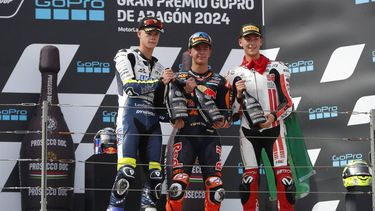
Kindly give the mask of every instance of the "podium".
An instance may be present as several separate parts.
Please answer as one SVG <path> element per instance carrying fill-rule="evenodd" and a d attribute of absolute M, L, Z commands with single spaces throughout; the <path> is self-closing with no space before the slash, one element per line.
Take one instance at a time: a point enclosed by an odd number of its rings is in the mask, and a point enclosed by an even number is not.
<path fill-rule="evenodd" d="M 360 186 L 356 187 L 351 187 L 347 194 L 345 196 L 345 203 L 346 211 L 371 211 L 372 209 L 372 200 L 370 192 L 371 192 L 371 186 L 367 186 L 363 187 Z"/>
<path fill-rule="evenodd" d="M 97 211 L 101 211 L 106 210 L 109 202 L 110 193 L 117 171 L 116 166 L 117 158 L 117 154 L 93 154 L 87 161 L 85 168 L 85 210 Z"/>

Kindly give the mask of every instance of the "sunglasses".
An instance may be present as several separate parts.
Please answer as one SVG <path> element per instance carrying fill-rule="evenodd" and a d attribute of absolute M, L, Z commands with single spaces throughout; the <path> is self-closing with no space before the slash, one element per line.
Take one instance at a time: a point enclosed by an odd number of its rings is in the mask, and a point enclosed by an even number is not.
<path fill-rule="evenodd" d="M 211 43 L 211 38 L 207 33 L 203 32 L 198 32 L 194 34 L 193 34 L 190 39 L 190 45 L 191 45 L 197 42 L 202 42 L 202 41 L 204 42 Z"/>
<path fill-rule="evenodd" d="M 146 19 L 148 20 L 144 20 L 143 25 L 143 27 L 155 27 L 161 29 L 163 29 L 163 23 L 160 21 L 156 19 Z"/>

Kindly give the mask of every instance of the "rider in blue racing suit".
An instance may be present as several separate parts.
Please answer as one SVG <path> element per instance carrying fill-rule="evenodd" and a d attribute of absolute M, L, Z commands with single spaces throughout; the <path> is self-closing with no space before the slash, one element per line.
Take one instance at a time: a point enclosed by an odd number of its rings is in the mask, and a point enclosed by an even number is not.
<path fill-rule="evenodd" d="M 165 69 L 152 54 L 154 49 L 158 43 L 163 27 L 162 22 L 153 17 L 146 17 L 140 22 L 137 34 L 140 41 L 139 49 L 123 49 L 119 50 L 114 59 L 117 71 L 116 75 L 119 87 L 119 107 L 116 132 L 118 139 L 118 170 L 112 190 L 109 205 L 107 211 L 123 211 L 127 193 L 135 178 L 135 169 L 138 155 L 143 162 L 148 162 L 147 180 L 145 183 L 141 199 L 141 207 L 147 210 L 156 210 L 156 204 L 160 197 L 161 185 L 163 178 L 160 165 L 162 146 L 162 139 L 158 113 L 156 108 L 161 106 L 162 102 L 158 101 L 159 98 L 153 98 L 164 94 L 165 85 L 174 77 L 172 69 Z"/>

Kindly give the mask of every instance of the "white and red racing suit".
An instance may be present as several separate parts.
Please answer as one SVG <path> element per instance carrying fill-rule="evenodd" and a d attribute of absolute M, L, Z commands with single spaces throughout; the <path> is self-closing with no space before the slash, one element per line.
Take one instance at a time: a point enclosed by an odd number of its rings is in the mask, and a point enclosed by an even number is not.
<path fill-rule="evenodd" d="M 241 113 L 241 104 L 236 101 L 233 106 L 233 113 L 242 115 L 240 133 L 240 149 L 245 170 L 242 177 L 241 190 L 241 201 L 243 205 L 243 210 L 250 211 L 254 211 L 259 209 L 258 197 L 259 181 L 259 169 L 262 149 L 265 149 L 274 171 L 278 193 L 277 194 L 277 200 L 278 210 L 283 211 L 289 211 L 294 210 L 294 196 L 295 188 L 291 172 L 287 160 L 287 146 L 284 138 L 286 132 L 283 120 L 292 112 L 293 103 L 289 93 L 289 82 L 290 74 L 286 65 L 281 62 L 275 61 L 271 61 L 266 57 L 261 55 L 259 59 L 248 62 L 245 57 L 241 66 L 229 71 L 226 77 L 236 92 L 233 80 L 238 76 L 245 80 L 246 90 L 249 94 L 258 100 L 265 114 L 274 114 L 275 120 L 270 127 L 261 129 L 251 128 L 245 117 Z"/>

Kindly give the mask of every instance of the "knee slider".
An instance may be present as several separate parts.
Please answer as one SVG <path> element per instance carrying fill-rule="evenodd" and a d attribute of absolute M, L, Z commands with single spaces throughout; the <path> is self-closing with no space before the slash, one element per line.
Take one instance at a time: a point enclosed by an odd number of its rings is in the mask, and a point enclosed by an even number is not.
<path fill-rule="evenodd" d="M 283 184 L 285 188 L 285 192 L 286 196 L 287 199 L 290 204 L 295 204 L 295 196 L 296 188 L 293 179 L 290 177 L 285 177 L 281 179 L 281 183 Z"/>
<path fill-rule="evenodd" d="M 251 195 L 251 191 L 258 191 L 258 169 L 249 169 L 243 174 L 242 179 L 240 186 L 240 195 L 242 204 L 244 204 L 250 199 Z"/>
<path fill-rule="evenodd" d="M 170 187 L 169 190 L 169 196 L 171 200 L 180 200 L 184 195 L 184 193 L 189 183 L 189 175 L 185 173 L 178 173 L 180 174 L 176 174 L 173 178 L 173 182 Z"/>
<path fill-rule="evenodd" d="M 244 175 L 244 176 L 240 185 L 240 195 L 242 204 L 246 203 L 247 201 L 250 197 L 251 192 L 250 187 L 251 183 L 255 182 L 253 176 L 249 175 Z"/>
<path fill-rule="evenodd" d="M 163 178 L 163 173 L 158 169 L 150 169 L 148 173 L 149 174 L 149 178 L 151 189 L 152 194 L 153 194 L 156 199 L 160 199 L 161 195 L 162 186 Z"/>
<path fill-rule="evenodd" d="M 220 177 L 214 176 L 207 178 L 205 183 L 206 189 L 207 190 L 209 191 L 209 198 L 212 202 L 217 203 L 221 203 L 224 199 L 225 195 L 225 191 L 223 187 L 223 183 Z"/>
<path fill-rule="evenodd" d="M 135 171 L 133 167 L 128 165 L 125 165 L 120 168 L 117 173 L 113 189 L 113 193 L 118 197 L 125 197 L 130 185 L 134 180 L 135 176 Z"/>

